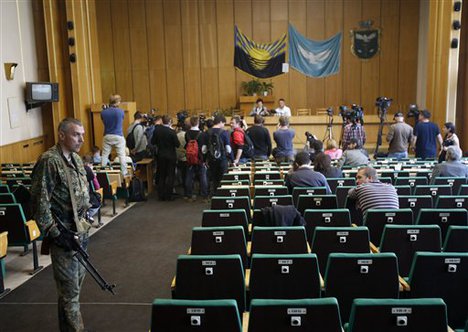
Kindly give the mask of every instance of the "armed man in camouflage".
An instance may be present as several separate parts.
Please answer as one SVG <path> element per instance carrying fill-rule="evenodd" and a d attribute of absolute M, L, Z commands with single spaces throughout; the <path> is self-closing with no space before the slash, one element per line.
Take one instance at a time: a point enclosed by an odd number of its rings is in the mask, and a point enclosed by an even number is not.
<path fill-rule="evenodd" d="M 53 271 L 58 293 L 58 312 L 60 331 L 83 331 L 84 327 L 80 310 L 79 297 L 82 284 L 86 271 L 74 256 L 71 232 L 61 231 L 57 223 L 58 218 L 68 230 L 78 233 L 82 245 L 86 250 L 88 239 L 88 228 L 85 219 L 86 212 L 89 207 L 89 194 L 86 173 L 78 153 L 83 143 L 84 135 L 84 129 L 81 122 L 72 118 L 67 118 L 60 123 L 58 129 L 58 143 L 40 157 L 33 171 L 32 178 L 32 188 L 33 202 L 35 206 L 35 218 L 45 238 L 45 242 L 49 242 Z M 71 194 L 76 202 L 73 204 Z M 72 205 L 76 206 L 76 214 Z"/>

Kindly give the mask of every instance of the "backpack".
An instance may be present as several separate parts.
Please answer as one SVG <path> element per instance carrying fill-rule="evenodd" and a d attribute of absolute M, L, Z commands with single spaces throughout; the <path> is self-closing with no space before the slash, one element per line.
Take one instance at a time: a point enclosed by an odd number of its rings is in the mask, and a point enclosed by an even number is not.
<path fill-rule="evenodd" d="M 126 140 L 126 144 L 130 151 L 132 151 L 136 146 L 136 142 L 134 134 L 134 132 L 137 127 L 138 126 L 142 124 L 136 124 L 133 128 L 131 132 L 127 135 Z"/>
<path fill-rule="evenodd" d="M 196 137 L 194 139 L 190 139 L 186 146 L 186 161 L 189 166 L 195 165 L 199 165 L 200 164 L 199 151 L 199 147 L 198 142 L 197 140 L 200 134 L 199 132 Z"/>
<path fill-rule="evenodd" d="M 140 178 L 136 177 L 133 177 L 130 185 L 129 192 L 129 201 L 132 202 L 136 202 L 145 201 L 147 200 L 144 187 L 143 182 Z"/>
<path fill-rule="evenodd" d="M 210 160 L 215 160 L 213 161 L 219 160 L 223 157 L 224 153 L 224 146 L 221 138 L 220 135 L 222 132 L 215 132 L 211 130 L 208 134 L 208 156 Z"/>
<path fill-rule="evenodd" d="M 248 134 L 244 132 L 244 142 L 243 153 L 243 157 L 248 158 L 253 158 L 254 156 L 254 145 L 252 140 Z"/>

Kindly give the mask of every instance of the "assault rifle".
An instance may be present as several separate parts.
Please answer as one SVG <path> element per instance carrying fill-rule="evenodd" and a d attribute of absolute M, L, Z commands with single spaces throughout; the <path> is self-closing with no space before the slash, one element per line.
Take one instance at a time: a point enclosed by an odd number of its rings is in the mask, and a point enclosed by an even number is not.
<path fill-rule="evenodd" d="M 71 235 L 71 247 L 75 252 L 74 256 L 76 257 L 78 261 L 87 271 L 101 288 L 102 290 L 106 290 L 110 292 L 115 296 L 114 288 L 117 286 L 114 284 L 110 284 L 102 277 L 98 271 L 94 266 L 89 259 L 90 257 L 86 251 L 81 245 L 78 235 L 65 227 L 61 220 L 52 212 L 57 225 L 58 229 L 65 234 Z"/>

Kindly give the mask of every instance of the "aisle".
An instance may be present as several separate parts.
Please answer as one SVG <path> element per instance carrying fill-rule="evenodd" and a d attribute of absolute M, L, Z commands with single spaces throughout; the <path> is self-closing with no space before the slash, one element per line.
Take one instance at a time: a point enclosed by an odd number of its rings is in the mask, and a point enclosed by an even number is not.
<path fill-rule="evenodd" d="M 117 284 L 117 295 L 113 296 L 109 293 L 101 291 L 91 278 L 87 276 L 83 286 L 81 300 L 85 326 L 99 332 L 104 331 L 148 331 L 150 324 L 151 303 L 155 297 L 170 297 L 170 283 L 175 273 L 176 259 L 178 255 L 186 252 L 190 244 L 191 232 L 192 227 L 201 225 L 201 212 L 209 206 L 200 202 L 188 203 L 180 199 L 175 201 L 160 203 L 152 196 L 148 202 L 137 204 L 94 235 L 90 242 L 89 251 L 92 261 L 107 280 Z M 50 266 L 0 301 L 0 331 L 58 331 L 58 326 L 56 315 L 56 292 Z"/>

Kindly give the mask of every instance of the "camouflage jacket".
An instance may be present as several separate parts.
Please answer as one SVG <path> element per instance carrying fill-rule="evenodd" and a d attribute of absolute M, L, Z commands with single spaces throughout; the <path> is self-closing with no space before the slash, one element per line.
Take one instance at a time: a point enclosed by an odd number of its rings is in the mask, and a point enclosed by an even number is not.
<path fill-rule="evenodd" d="M 58 236 L 60 232 L 57 227 L 52 216 L 52 212 L 67 224 L 74 224 L 73 219 L 73 211 L 66 171 L 70 171 L 71 184 L 77 207 L 79 217 L 83 217 L 90 206 L 89 201 L 89 191 L 86 173 L 79 155 L 75 153 L 71 153 L 71 159 L 69 162 L 63 155 L 61 147 L 57 144 L 41 155 L 31 175 L 32 181 L 31 191 L 34 208 L 34 216 L 43 234 L 52 236 L 53 237 Z M 68 166 L 66 170 L 64 170 L 62 158 Z"/>

